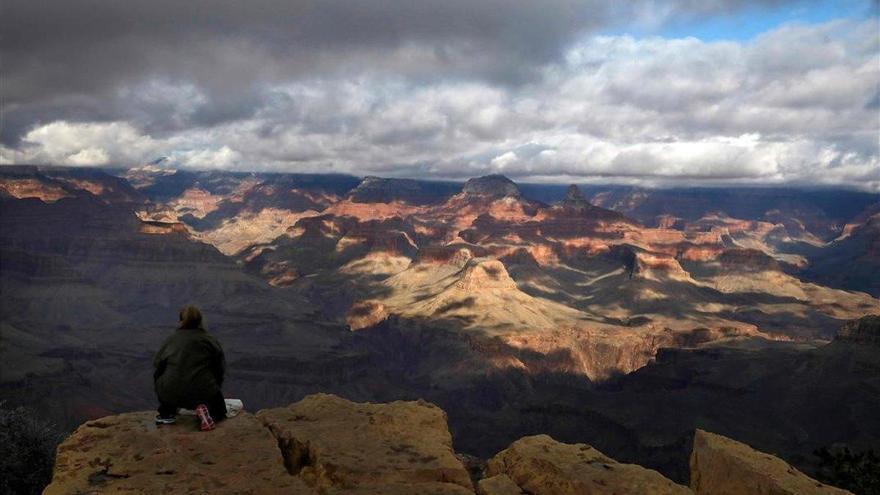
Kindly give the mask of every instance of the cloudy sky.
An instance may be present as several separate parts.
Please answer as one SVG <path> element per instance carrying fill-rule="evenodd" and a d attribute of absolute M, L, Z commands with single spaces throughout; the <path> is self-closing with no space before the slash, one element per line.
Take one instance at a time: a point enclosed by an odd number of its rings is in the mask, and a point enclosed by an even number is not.
<path fill-rule="evenodd" d="M 880 4 L 875 0 L 799 1 L 771 0 L 637 0 L 630 2 L 587 0 L 290 0 L 209 1 L 3 0 L 0 10 L 0 111 L 0 163 L 134 166 L 167 155 L 170 166 L 209 169 L 339 172 L 422 178 L 461 178 L 496 172 L 521 180 L 637 183 L 649 185 L 738 183 L 849 186 L 880 191 Z"/>

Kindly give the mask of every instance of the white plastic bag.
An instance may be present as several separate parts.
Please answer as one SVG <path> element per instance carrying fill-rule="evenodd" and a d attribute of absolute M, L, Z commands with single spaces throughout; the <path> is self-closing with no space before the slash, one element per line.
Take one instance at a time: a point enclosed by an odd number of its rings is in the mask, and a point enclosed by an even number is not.
<path fill-rule="evenodd" d="M 227 417 L 231 418 L 239 414 L 243 409 L 243 404 L 242 400 L 238 399 L 234 399 L 227 398 L 225 401 L 227 412 Z"/>

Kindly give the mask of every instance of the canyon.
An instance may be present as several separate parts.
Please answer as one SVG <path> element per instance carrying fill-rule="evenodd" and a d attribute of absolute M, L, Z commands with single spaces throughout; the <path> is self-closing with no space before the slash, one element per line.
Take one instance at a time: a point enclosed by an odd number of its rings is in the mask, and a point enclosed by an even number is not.
<path fill-rule="evenodd" d="M 357 401 L 428 400 L 445 410 L 453 449 L 487 460 L 523 437 L 545 434 L 568 444 L 586 443 L 622 463 L 639 464 L 681 484 L 692 478 L 689 456 L 695 430 L 708 430 L 775 454 L 810 476 L 817 471 L 816 449 L 838 444 L 862 451 L 880 442 L 878 419 L 880 360 L 871 314 L 880 314 L 880 196 L 843 190 L 710 189 L 658 190 L 617 186 L 517 184 L 500 175 L 473 178 L 463 183 L 339 175 L 273 174 L 174 170 L 153 166 L 122 170 L 5 166 L 0 169 L 0 333 L 0 395 L 11 404 L 37 407 L 68 428 L 100 417 L 153 407 L 151 356 L 175 325 L 178 307 L 191 302 L 204 310 L 208 329 L 223 342 L 230 370 L 226 395 L 241 398 L 251 411 L 282 406 L 322 391 Z"/>

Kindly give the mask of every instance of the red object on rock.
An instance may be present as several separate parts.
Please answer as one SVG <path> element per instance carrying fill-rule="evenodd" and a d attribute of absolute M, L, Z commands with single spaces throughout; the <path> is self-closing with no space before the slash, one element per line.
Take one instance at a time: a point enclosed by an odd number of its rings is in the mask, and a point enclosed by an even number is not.
<path fill-rule="evenodd" d="M 204 404 L 199 404 L 196 409 L 196 414 L 200 421 L 200 431 L 207 431 L 215 429 L 215 423 L 208 410 L 207 406 Z"/>

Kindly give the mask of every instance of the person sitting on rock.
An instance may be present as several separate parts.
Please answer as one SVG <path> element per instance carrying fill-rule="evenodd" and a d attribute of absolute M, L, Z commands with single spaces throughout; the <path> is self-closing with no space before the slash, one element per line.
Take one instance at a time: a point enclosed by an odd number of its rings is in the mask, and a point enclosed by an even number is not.
<path fill-rule="evenodd" d="M 178 408 L 195 409 L 202 422 L 201 429 L 206 430 L 212 429 L 215 421 L 220 421 L 226 418 L 226 406 L 221 389 L 225 372 L 225 357 L 221 346 L 217 339 L 207 332 L 202 325 L 202 314 L 196 306 L 187 306 L 180 311 L 180 323 L 178 329 L 166 339 L 154 358 L 154 384 L 159 403 L 158 413 L 156 424 L 174 424 Z"/>

